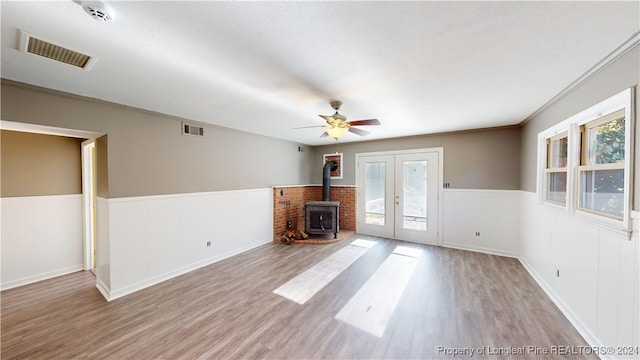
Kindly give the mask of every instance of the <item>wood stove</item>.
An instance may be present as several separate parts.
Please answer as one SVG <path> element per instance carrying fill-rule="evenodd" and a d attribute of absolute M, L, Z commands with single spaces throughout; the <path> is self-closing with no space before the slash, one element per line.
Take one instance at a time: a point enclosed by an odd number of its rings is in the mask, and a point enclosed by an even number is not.
<path fill-rule="evenodd" d="M 340 203 L 337 201 L 329 201 L 330 197 L 330 172 L 338 169 L 338 163 L 335 161 L 327 161 L 323 167 L 323 201 L 313 201 L 305 203 L 305 232 L 312 234 L 322 234 L 333 233 L 336 240 L 339 229 L 339 207 Z"/>
<path fill-rule="evenodd" d="M 337 234 L 339 230 L 339 208 L 340 202 L 336 201 L 313 201 L 305 203 L 305 232 L 312 234 L 324 234 L 333 233 L 336 240 Z"/>

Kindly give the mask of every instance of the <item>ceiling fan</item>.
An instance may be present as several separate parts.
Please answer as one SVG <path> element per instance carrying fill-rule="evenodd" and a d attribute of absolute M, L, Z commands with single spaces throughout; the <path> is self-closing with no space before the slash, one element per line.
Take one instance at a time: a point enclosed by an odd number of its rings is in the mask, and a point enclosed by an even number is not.
<path fill-rule="evenodd" d="M 380 125 L 380 122 L 376 119 L 368 119 L 351 121 L 347 121 L 346 117 L 338 112 L 342 104 L 342 102 L 338 100 L 334 100 L 330 102 L 331 107 L 335 110 L 335 114 L 331 115 L 318 115 L 327 122 L 327 125 L 319 126 L 310 126 L 304 128 L 315 127 L 323 127 L 327 130 L 320 136 L 323 137 L 331 136 L 336 140 L 346 134 L 347 130 L 348 131 L 361 136 L 367 135 L 371 132 L 353 127 L 353 126 L 376 125 Z"/>

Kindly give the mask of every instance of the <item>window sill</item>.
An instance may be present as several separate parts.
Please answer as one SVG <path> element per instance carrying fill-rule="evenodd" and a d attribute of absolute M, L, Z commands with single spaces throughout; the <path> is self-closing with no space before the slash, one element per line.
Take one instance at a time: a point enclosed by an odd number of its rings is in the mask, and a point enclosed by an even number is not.
<path fill-rule="evenodd" d="M 610 218 L 584 211 L 576 210 L 575 215 L 576 219 L 588 224 L 598 230 L 604 231 L 615 236 L 623 237 L 630 240 L 633 229 L 629 226 L 625 226 L 624 221 Z"/>

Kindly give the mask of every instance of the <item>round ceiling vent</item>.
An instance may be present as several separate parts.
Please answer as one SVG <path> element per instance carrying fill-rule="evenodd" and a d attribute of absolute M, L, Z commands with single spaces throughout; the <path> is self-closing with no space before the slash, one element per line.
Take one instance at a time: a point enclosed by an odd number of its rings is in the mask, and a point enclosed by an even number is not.
<path fill-rule="evenodd" d="M 94 19 L 98 21 L 105 22 L 109 22 L 114 20 L 114 16 L 112 11 L 102 3 L 98 2 L 90 1 L 92 2 L 82 2 L 83 9 Z"/>

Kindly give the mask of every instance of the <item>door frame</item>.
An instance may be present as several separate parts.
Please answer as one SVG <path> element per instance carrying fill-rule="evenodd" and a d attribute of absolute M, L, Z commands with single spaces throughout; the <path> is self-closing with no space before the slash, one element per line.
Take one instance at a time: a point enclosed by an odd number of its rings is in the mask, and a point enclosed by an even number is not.
<path fill-rule="evenodd" d="M 438 246 L 442 246 L 443 224 L 443 215 L 444 211 L 442 202 L 443 196 L 443 191 L 444 175 L 443 177 L 444 164 L 443 160 L 444 156 L 444 147 L 435 147 L 433 148 L 426 148 L 402 150 L 384 151 L 375 152 L 357 153 L 355 155 L 355 182 L 357 189 L 356 203 L 359 203 L 360 190 L 357 186 L 360 182 L 360 173 L 357 168 L 361 157 L 374 156 L 381 156 L 400 155 L 426 153 L 436 153 L 438 158 L 437 197 L 437 209 L 438 217 L 437 222 L 436 240 L 435 244 Z M 358 232 L 360 225 L 358 221 L 356 223 L 356 232 Z M 359 209 L 356 205 L 356 212 L 364 211 L 364 209 Z M 357 219 L 359 214 L 356 214 Z"/>
<path fill-rule="evenodd" d="M 96 220 L 95 185 L 96 181 L 95 176 L 95 162 L 94 153 L 96 146 L 96 142 L 94 138 L 81 142 L 82 156 L 81 154 L 82 168 L 83 224 L 83 248 L 84 270 L 90 270 L 96 267 L 94 259 L 96 237 Z"/>

